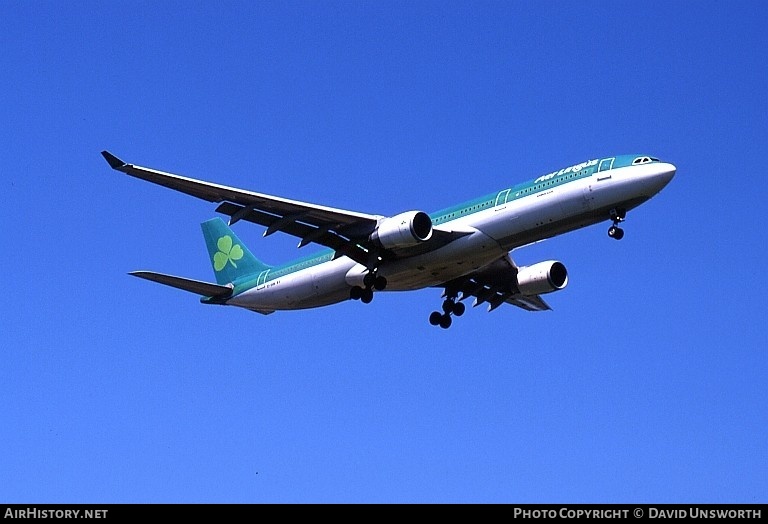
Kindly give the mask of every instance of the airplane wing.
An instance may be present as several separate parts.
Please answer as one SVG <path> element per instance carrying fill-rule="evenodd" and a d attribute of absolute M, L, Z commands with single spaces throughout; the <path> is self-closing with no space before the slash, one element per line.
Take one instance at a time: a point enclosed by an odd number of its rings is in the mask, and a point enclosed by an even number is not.
<path fill-rule="evenodd" d="M 230 216 L 230 225 L 240 220 L 246 220 L 266 227 L 265 236 L 281 231 L 300 238 L 299 248 L 311 242 L 332 248 L 340 255 L 345 255 L 362 264 L 369 265 L 371 258 L 382 254 L 371 243 L 369 239 L 381 219 L 385 217 L 312 204 L 202 181 L 127 163 L 105 150 L 102 154 L 112 168 L 134 177 L 173 189 L 210 202 L 220 203 L 216 211 Z M 434 227 L 432 238 L 418 248 L 422 251 L 436 249 L 469 233 L 449 231 Z M 413 252 L 385 253 L 390 258 L 413 256 Z"/>
<path fill-rule="evenodd" d="M 493 263 L 473 273 L 443 284 L 447 295 L 457 296 L 461 292 L 461 300 L 471 297 L 475 297 L 474 307 L 478 306 L 487 302 L 489 312 L 505 303 L 513 305 L 529 311 L 544 311 L 552 309 L 539 295 L 522 295 L 516 288 L 516 278 L 518 267 L 508 254 Z"/>
<path fill-rule="evenodd" d="M 505 299 L 505 302 L 529 311 L 542 311 L 551 310 L 551 307 L 538 295 L 527 296 L 521 295 L 514 296 L 514 295 Z"/>

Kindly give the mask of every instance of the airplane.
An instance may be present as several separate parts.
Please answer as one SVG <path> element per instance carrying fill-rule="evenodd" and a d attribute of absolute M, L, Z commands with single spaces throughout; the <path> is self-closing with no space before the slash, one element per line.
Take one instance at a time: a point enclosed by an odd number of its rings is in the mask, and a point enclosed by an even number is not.
<path fill-rule="evenodd" d="M 446 329 L 465 312 L 464 299 L 475 297 L 474 306 L 487 303 L 489 312 L 506 303 L 530 311 L 551 310 L 541 295 L 561 290 L 568 284 L 568 272 L 562 261 L 550 260 L 519 267 L 510 256 L 511 250 L 604 221 L 611 221 L 607 235 L 619 241 L 625 234 L 620 226 L 628 212 L 655 196 L 671 181 L 677 171 L 675 165 L 647 155 L 624 155 L 594 158 L 429 214 L 417 209 L 390 216 L 354 212 L 225 186 L 126 163 L 107 151 L 101 151 L 111 169 L 218 204 L 217 212 L 230 217 L 227 223 L 217 217 L 201 224 L 217 283 L 213 283 L 148 271 L 133 271 L 131 275 L 200 295 L 201 303 L 236 306 L 263 314 L 319 307 L 352 299 L 370 304 L 375 292 L 416 290 L 430 287 L 443 289 L 441 310 L 430 313 L 429 324 Z M 230 228 L 241 220 L 265 226 L 264 237 L 280 231 L 299 238 L 299 248 L 311 243 L 326 246 L 321 252 L 274 267 L 258 260 Z"/>

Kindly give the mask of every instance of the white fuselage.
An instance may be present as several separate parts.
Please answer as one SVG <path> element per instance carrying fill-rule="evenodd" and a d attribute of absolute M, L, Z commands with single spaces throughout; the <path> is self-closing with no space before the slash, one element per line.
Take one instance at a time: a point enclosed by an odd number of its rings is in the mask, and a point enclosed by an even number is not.
<path fill-rule="evenodd" d="M 387 279 L 386 291 L 409 290 L 435 286 L 481 269 L 518 247 L 609 219 L 609 211 L 614 208 L 632 209 L 655 195 L 671 180 L 676 168 L 672 164 L 656 162 L 602 171 L 521 197 L 502 191 L 494 206 L 450 220 L 434 227 L 444 230 L 462 231 L 468 234 L 438 249 L 419 255 L 381 264 L 377 273 Z M 348 300 L 351 288 L 366 268 L 345 256 L 338 258 L 267 281 L 232 297 L 226 303 L 260 311 L 311 308 Z"/>

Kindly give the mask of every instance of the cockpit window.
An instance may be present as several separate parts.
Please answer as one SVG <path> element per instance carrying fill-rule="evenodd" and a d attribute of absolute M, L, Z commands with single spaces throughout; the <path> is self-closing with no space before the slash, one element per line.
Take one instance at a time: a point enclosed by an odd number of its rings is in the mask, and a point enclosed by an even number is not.
<path fill-rule="evenodd" d="M 658 161 L 658 159 L 653 159 L 650 157 L 638 157 L 633 160 L 632 165 L 638 165 L 643 164 L 650 163 L 653 161 Z"/>

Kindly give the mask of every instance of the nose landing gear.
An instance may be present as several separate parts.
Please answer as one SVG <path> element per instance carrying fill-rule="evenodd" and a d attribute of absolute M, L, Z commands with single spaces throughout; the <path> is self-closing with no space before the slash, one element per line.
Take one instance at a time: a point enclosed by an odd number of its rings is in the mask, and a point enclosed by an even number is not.
<path fill-rule="evenodd" d="M 624 221 L 626 217 L 626 210 L 622 208 L 615 208 L 610 211 L 610 218 L 613 222 L 613 225 L 609 228 L 608 233 L 609 237 L 613 238 L 617 240 L 621 240 L 624 236 L 624 230 L 619 227 L 618 228 L 618 224 Z"/>

